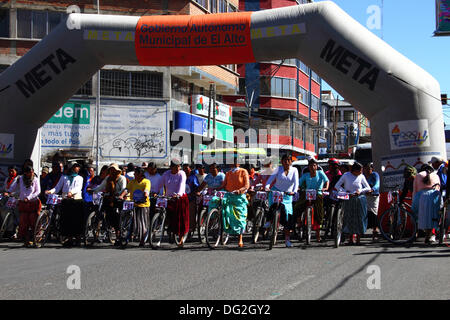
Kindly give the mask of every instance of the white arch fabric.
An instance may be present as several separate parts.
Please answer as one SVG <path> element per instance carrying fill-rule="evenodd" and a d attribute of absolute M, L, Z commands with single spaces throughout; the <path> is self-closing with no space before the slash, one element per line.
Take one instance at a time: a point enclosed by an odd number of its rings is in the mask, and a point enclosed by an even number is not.
<path fill-rule="evenodd" d="M 155 16 L 143 17 L 71 14 L 66 24 L 62 24 L 0 75 L 0 110 L 4 116 L 0 120 L 0 132 L 14 137 L 14 156 L 10 159 L 4 159 L 4 163 L 20 163 L 31 154 L 38 129 L 103 65 L 187 65 L 241 63 L 289 58 L 300 58 L 371 121 L 373 156 L 376 168 L 384 167 L 383 180 L 385 185 L 399 184 L 404 163 L 415 165 L 426 162 L 433 156 L 446 157 L 443 114 L 441 109 L 439 84 L 432 76 L 399 53 L 352 18 L 332 2 L 323 2 L 248 13 L 215 14 L 200 16 Z"/>

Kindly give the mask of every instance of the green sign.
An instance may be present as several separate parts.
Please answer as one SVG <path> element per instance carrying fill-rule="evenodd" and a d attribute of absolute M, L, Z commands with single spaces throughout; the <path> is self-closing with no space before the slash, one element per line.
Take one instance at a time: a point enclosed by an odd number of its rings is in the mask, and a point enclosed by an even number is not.
<path fill-rule="evenodd" d="M 72 101 L 74 102 L 69 102 L 63 105 L 53 116 L 47 123 L 68 124 L 90 124 L 90 102 L 84 102 L 76 101 L 78 102 Z"/>
<path fill-rule="evenodd" d="M 234 142 L 234 127 L 231 125 L 226 124 L 216 121 L 216 139 L 221 140 L 227 142 Z M 211 119 L 210 126 L 210 131 L 212 135 L 213 133 L 213 122 Z"/>

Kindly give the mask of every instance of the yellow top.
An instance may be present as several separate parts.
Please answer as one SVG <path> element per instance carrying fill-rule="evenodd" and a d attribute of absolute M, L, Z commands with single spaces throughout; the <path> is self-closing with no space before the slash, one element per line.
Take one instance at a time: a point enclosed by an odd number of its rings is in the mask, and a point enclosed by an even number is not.
<path fill-rule="evenodd" d="M 140 207 L 150 207 L 150 201 L 148 196 L 145 196 L 145 192 L 147 192 L 147 194 L 150 194 L 151 185 L 150 180 L 149 180 L 145 178 L 140 182 L 138 182 L 138 181 L 134 179 L 129 182 L 127 186 L 127 189 L 130 195 L 132 201 L 135 201 L 135 206 Z"/>

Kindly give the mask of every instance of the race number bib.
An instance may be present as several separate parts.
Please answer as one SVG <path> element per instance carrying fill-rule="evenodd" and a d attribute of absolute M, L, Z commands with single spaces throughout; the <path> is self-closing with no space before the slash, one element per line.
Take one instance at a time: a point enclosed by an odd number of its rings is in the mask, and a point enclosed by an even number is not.
<path fill-rule="evenodd" d="M 262 192 L 260 191 L 256 193 L 255 198 L 258 200 L 265 201 L 267 198 L 267 194 L 266 192 Z"/>
<path fill-rule="evenodd" d="M 212 196 L 208 195 L 204 195 L 203 198 L 203 206 L 208 206 L 210 201 L 212 198 Z"/>
<path fill-rule="evenodd" d="M 293 197 L 293 202 L 295 202 L 299 200 L 300 196 L 299 192 L 296 192 Z"/>
<path fill-rule="evenodd" d="M 126 211 L 133 210 L 134 208 L 134 202 L 130 201 L 124 201 L 123 206 L 123 210 Z"/>
<path fill-rule="evenodd" d="M 392 192 L 390 190 L 387 195 L 388 204 L 389 202 L 390 204 L 393 200 Z"/>
<path fill-rule="evenodd" d="M 226 193 L 222 191 L 218 191 L 216 194 L 216 196 L 220 198 L 221 199 L 223 199 Z"/>
<path fill-rule="evenodd" d="M 349 200 L 349 194 L 345 192 L 338 192 L 336 196 L 337 199 L 342 200 Z"/>
<path fill-rule="evenodd" d="M 167 198 L 158 198 L 156 204 L 157 207 L 166 208 L 167 208 Z"/>
<path fill-rule="evenodd" d="M 18 200 L 16 198 L 12 197 L 10 197 L 7 202 L 6 206 L 11 209 L 16 208 Z"/>
<path fill-rule="evenodd" d="M 312 201 L 316 200 L 317 196 L 317 190 L 313 189 L 309 189 L 307 190 L 306 191 L 306 199 L 310 201 Z"/>
<path fill-rule="evenodd" d="M 54 194 L 49 194 L 47 200 L 46 204 L 47 203 L 49 205 L 56 205 L 60 203 L 60 197 L 58 195 Z"/>
<path fill-rule="evenodd" d="M 282 192 L 274 191 L 273 192 L 273 202 L 276 203 L 281 203 L 283 200 L 283 194 Z"/>

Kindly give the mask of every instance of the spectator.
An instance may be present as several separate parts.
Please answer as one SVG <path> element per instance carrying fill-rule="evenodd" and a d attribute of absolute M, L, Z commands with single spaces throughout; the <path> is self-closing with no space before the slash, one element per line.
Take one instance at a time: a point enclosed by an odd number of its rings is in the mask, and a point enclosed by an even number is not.
<path fill-rule="evenodd" d="M 364 166 L 363 171 L 367 181 L 372 190 L 366 194 L 367 202 L 368 220 L 368 224 L 367 228 L 372 230 L 372 235 L 373 241 L 377 241 L 377 236 L 379 232 L 378 227 L 378 211 L 380 195 L 379 191 L 380 187 L 380 178 L 378 173 L 373 171 L 373 163 L 369 163 Z"/>

